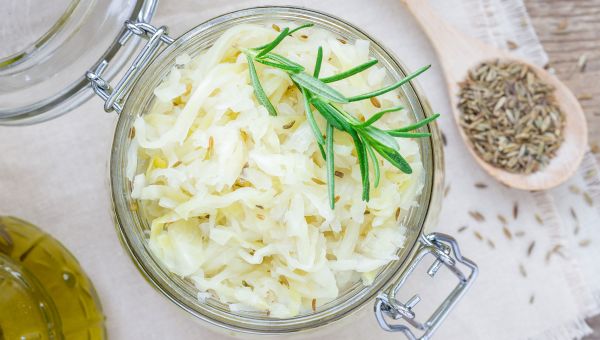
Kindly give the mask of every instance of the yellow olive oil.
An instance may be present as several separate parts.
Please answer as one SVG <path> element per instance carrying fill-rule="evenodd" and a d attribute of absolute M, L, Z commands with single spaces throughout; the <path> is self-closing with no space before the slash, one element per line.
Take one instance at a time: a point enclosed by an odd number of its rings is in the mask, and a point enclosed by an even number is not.
<path fill-rule="evenodd" d="M 55 239 L 29 223 L 12 217 L 0 217 L 0 340 L 24 339 L 54 339 L 77 340 L 82 339 L 101 340 L 106 338 L 104 319 L 98 297 L 90 281 L 73 255 Z"/>

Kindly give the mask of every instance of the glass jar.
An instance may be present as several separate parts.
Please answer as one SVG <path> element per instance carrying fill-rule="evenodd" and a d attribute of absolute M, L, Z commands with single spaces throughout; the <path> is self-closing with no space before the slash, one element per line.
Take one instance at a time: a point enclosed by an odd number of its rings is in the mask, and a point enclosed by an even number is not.
<path fill-rule="evenodd" d="M 379 43 L 354 26 L 330 15 L 305 9 L 286 7 L 261 7 L 238 11 L 220 16 L 198 26 L 176 39 L 166 38 L 166 28 L 153 28 L 146 24 L 127 24 L 133 33 L 148 37 L 148 44 L 122 82 L 113 90 L 100 78 L 103 68 L 87 74 L 96 91 L 106 102 L 105 109 L 120 112 L 112 148 L 110 171 L 112 193 L 117 229 L 122 242 L 141 272 L 152 285 L 174 303 L 198 319 L 204 320 L 222 330 L 258 334 L 287 334 L 313 330 L 345 318 L 375 300 L 376 316 L 384 329 L 405 332 L 409 338 L 415 336 L 409 328 L 403 325 L 391 325 L 384 316 L 405 319 L 428 336 L 436 329 L 448 310 L 457 300 L 476 275 L 477 269 L 473 263 L 461 257 L 455 242 L 445 235 L 424 233 L 436 223 L 441 201 L 443 182 L 443 155 L 440 134 L 436 124 L 430 124 L 431 139 L 420 139 L 420 148 L 426 176 L 424 189 L 419 198 L 419 206 L 412 208 L 401 222 L 408 227 L 405 246 L 398 252 L 399 260 L 385 266 L 370 287 L 357 283 L 333 301 L 321 306 L 314 312 L 287 319 L 274 319 L 260 313 L 231 312 L 224 304 L 212 299 L 200 303 L 195 286 L 190 282 L 169 272 L 153 254 L 148 245 L 149 224 L 137 207 L 137 202 L 131 198 L 131 184 L 125 174 L 127 155 L 132 125 L 137 115 L 148 112 L 153 101 L 153 91 L 172 68 L 176 57 L 184 53 L 193 56 L 208 48 L 223 32 L 234 25 L 270 21 L 288 21 L 296 24 L 313 23 L 317 26 L 332 31 L 347 40 L 363 39 L 371 42 L 371 56 L 378 60 L 397 81 L 409 74 L 405 67 Z M 441 265 L 445 265 L 457 275 L 460 282 L 441 308 L 424 324 L 417 323 L 411 310 L 417 299 L 404 303 L 395 300 L 396 293 L 417 263 L 428 254 L 432 254 L 433 264 L 429 272 L 432 277 Z M 430 107 L 415 84 L 411 83 L 400 89 L 416 121 L 432 115 Z M 160 53 L 160 44 L 167 45 Z"/>
<path fill-rule="evenodd" d="M 327 325 L 340 325 L 349 320 L 349 316 L 367 305 L 374 304 L 375 316 L 384 330 L 401 332 L 411 339 L 421 338 L 428 339 L 441 323 L 449 311 L 466 291 L 477 275 L 477 265 L 462 256 L 454 239 L 446 235 L 430 232 L 436 222 L 443 194 L 443 153 L 440 133 L 435 122 L 421 129 L 432 133 L 431 137 L 418 140 L 426 176 L 423 190 L 418 199 L 419 205 L 411 209 L 401 221 L 407 228 L 405 246 L 397 252 L 399 259 L 384 267 L 369 287 L 358 283 L 345 291 L 335 300 L 321 306 L 313 312 L 286 319 L 276 319 L 260 313 L 232 312 L 224 304 L 212 299 L 200 302 L 197 295 L 198 291 L 191 282 L 169 272 L 153 254 L 148 245 L 149 227 L 136 202 L 131 197 L 131 184 L 125 175 L 127 152 L 131 141 L 130 132 L 136 117 L 148 111 L 153 99 L 153 90 L 165 77 L 173 65 L 177 56 L 184 53 L 193 56 L 208 48 L 227 29 L 237 24 L 267 21 L 285 21 L 297 23 L 313 23 L 318 27 L 331 31 L 349 41 L 363 39 L 371 42 L 370 56 L 375 57 L 395 81 L 405 77 L 409 72 L 389 51 L 358 28 L 331 15 L 301 8 L 271 6 L 245 9 L 220 16 L 199 25 L 176 39 L 168 36 L 165 27 L 153 27 L 142 10 L 135 20 L 130 18 L 114 41 L 121 49 L 128 50 L 142 38 L 147 41 L 121 79 L 111 86 L 110 80 L 121 66 L 121 62 L 114 63 L 109 54 L 93 65 L 86 75 L 95 93 L 105 101 L 104 110 L 119 113 L 110 159 L 110 181 L 116 229 L 123 245 L 142 274 L 149 283 L 175 304 L 197 319 L 205 321 L 216 329 L 231 334 L 247 333 L 260 335 L 269 334 L 297 334 L 320 329 Z M 427 273 L 433 277 L 442 266 L 448 268 L 458 279 L 457 285 L 427 321 L 419 322 L 412 309 L 420 299 L 416 296 L 405 302 L 397 299 L 398 293 L 409 276 L 425 257 L 432 264 Z M 414 81 L 403 85 L 399 90 L 416 121 L 432 115 L 429 105 Z M 0 124 L 14 124 L 30 116 L 4 116 L 0 106 Z M 156 1 L 148 0 L 143 3 L 153 10 Z M 67 100 L 67 109 L 73 106 Z"/>

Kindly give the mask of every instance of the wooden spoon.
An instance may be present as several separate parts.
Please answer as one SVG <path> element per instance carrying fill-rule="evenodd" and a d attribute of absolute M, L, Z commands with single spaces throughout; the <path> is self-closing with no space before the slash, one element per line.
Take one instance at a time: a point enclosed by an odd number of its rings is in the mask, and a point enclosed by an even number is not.
<path fill-rule="evenodd" d="M 476 160 L 490 175 L 508 186 L 525 190 L 540 190 L 552 188 L 562 183 L 575 173 L 581 162 L 587 147 L 587 123 L 582 109 L 577 99 L 569 89 L 558 79 L 543 69 L 496 48 L 464 35 L 438 17 L 426 0 L 401 0 L 420 24 L 432 43 L 441 62 L 447 83 L 454 117 L 463 139 L 469 150 Z M 458 107 L 459 82 L 465 80 L 469 71 L 485 61 L 491 61 L 497 59 L 518 62 L 529 66 L 538 76 L 543 81 L 554 86 L 557 103 L 565 115 L 564 140 L 557 153 L 544 168 L 529 174 L 512 173 L 493 166 L 483 160 L 478 156 L 464 131 L 459 124 L 461 114 Z"/>

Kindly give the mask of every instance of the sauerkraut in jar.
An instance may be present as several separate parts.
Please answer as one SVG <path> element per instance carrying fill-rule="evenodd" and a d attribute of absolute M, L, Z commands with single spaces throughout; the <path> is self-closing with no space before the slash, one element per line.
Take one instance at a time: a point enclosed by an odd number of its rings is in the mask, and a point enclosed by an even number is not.
<path fill-rule="evenodd" d="M 261 311 L 279 319 L 313 311 L 320 305 L 333 300 L 358 281 L 369 286 L 381 268 L 397 258 L 397 252 L 403 246 L 406 227 L 399 222 L 407 211 L 416 204 L 425 179 L 418 142 L 409 138 L 395 138 L 402 155 L 413 171 L 406 174 L 381 157 L 377 158 L 379 173 L 378 186 L 371 186 L 369 201 L 363 200 L 364 183 L 357 151 L 350 134 L 336 132 L 333 147 L 335 162 L 335 209 L 331 208 L 328 187 L 327 165 L 307 117 L 303 95 L 285 70 L 258 63 L 254 67 L 264 92 L 278 114 L 274 117 L 256 96 L 244 50 L 274 41 L 284 27 L 296 27 L 297 23 L 273 22 L 261 24 L 242 24 L 229 29 L 209 48 L 194 56 L 180 54 L 166 79 L 154 90 L 154 100 L 151 110 L 138 117 L 131 132 L 132 142 L 128 153 L 127 176 L 132 182 L 132 198 L 136 199 L 151 228 L 149 243 L 154 254 L 171 272 L 191 280 L 199 290 L 199 299 L 212 297 L 228 305 L 232 311 Z M 309 27 L 285 37 L 272 51 L 302 66 L 307 74 L 313 74 L 318 51 L 322 47 L 321 77 L 329 77 L 369 61 L 369 42 L 365 40 L 347 41 L 331 32 L 317 27 Z M 384 88 L 393 82 L 383 66 L 375 65 L 362 72 L 328 85 L 348 97 Z M 366 100 L 343 103 L 339 106 L 361 121 L 367 121 L 383 109 L 402 106 L 404 100 L 397 89 Z M 392 129 L 413 124 L 410 112 L 404 110 L 384 115 L 373 124 L 382 129 Z M 327 120 L 315 111 L 314 115 L 319 131 L 326 131 Z"/>

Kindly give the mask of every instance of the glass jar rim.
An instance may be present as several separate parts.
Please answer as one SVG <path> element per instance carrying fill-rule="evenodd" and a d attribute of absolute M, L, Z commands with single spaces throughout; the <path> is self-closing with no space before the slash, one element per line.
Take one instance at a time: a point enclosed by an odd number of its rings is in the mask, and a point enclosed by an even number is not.
<path fill-rule="evenodd" d="M 114 138 L 111 159 L 111 189 L 117 229 L 121 241 L 142 274 L 156 289 L 181 308 L 194 316 L 218 327 L 241 332 L 261 334 L 281 334 L 313 329 L 343 318 L 366 304 L 398 277 L 414 255 L 419 237 L 423 232 L 429 215 L 434 192 L 434 184 L 440 181 L 434 171 L 435 167 L 441 167 L 439 132 L 435 124 L 429 127 L 433 136 L 420 142 L 421 155 L 426 175 L 424 187 L 419 199 L 419 207 L 412 210 L 411 218 L 415 224 L 410 226 L 404 248 L 398 251 L 399 260 L 387 265 L 379 274 L 371 286 L 364 286 L 359 289 L 352 289 L 343 296 L 343 301 L 333 304 L 327 308 L 293 318 L 282 319 L 245 315 L 199 302 L 193 293 L 181 287 L 186 284 L 184 279 L 175 279 L 167 274 L 165 268 L 154 258 L 143 239 L 143 223 L 136 212 L 131 210 L 130 186 L 124 173 L 129 132 L 133 119 L 149 101 L 154 87 L 148 85 L 158 81 L 173 64 L 177 55 L 187 49 L 202 50 L 210 41 L 210 37 L 230 26 L 243 22 L 282 20 L 310 22 L 351 39 L 365 39 L 371 43 L 371 54 L 375 54 L 393 75 L 401 78 L 408 74 L 407 69 L 398 59 L 377 41 L 352 24 L 329 14 L 304 8 L 280 6 L 265 6 L 248 8 L 224 14 L 202 23 L 176 39 L 159 54 L 141 76 L 126 101 L 118 122 Z M 400 89 L 408 100 L 412 112 L 420 118 L 431 115 L 431 109 L 414 82 L 409 82 Z M 347 297 L 348 293 L 358 293 Z"/>

